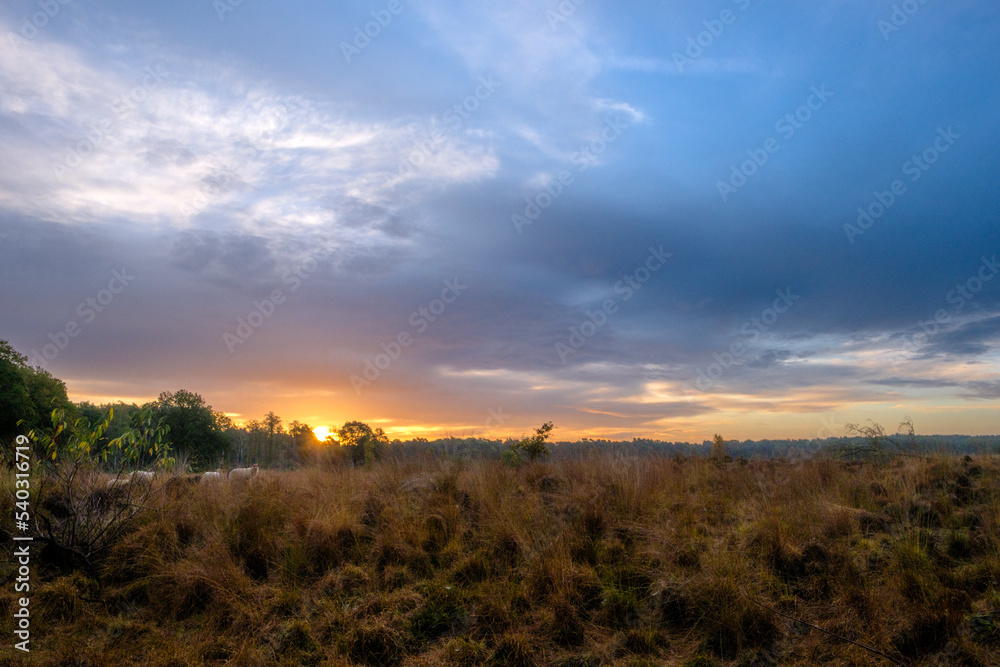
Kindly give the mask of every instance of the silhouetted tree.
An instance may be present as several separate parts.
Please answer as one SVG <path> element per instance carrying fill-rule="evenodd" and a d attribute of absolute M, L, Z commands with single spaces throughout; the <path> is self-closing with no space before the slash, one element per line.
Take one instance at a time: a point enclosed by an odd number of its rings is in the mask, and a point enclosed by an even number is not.
<path fill-rule="evenodd" d="M 266 436 L 266 445 L 265 460 L 272 465 L 281 459 L 279 436 L 285 433 L 282 424 L 282 419 L 272 411 L 268 411 L 261 423 Z"/>
<path fill-rule="evenodd" d="M 912 420 L 907 416 L 899 425 L 898 429 L 903 437 L 890 437 L 880 424 L 869 419 L 869 425 L 849 423 L 844 426 L 847 434 L 864 438 L 863 443 L 846 443 L 841 446 L 841 455 L 852 458 L 870 458 L 879 459 L 898 454 L 915 454 L 918 449 Z"/>
<path fill-rule="evenodd" d="M 388 440 L 382 428 L 373 429 L 365 423 L 358 421 L 351 421 L 345 423 L 338 431 L 339 442 L 342 447 L 347 447 L 354 464 L 371 463 L 381 458 Z"/>
<path fill-rule="evenodd" d="M 546 441 L 550 436 L 554 427 L 552 422 L 547 422 L 536 430 L 535 435 L 524 438 L 519 441 L 510 441 L 508 450 L 502 456 L 502 460 L 509 465 L 517 463 L 524 454 L 531 461 L 549 456 L 549 451 Z"/>
<path fill-rule="evenodd" d="M 296 460 L 301 463 L 310 459 L 317 449 L 320 444 L 311 427 L 307 424 L 293 420 L 289 425 L 288 433 L 294 440 L 294 447 Z"/>
<path fill-rule="evenodd" d="M 717 461 L 724 460 L 727 456 L 727 452 L 724 438 L 719 434 L 715 434 L 713 440 L 710 452 L 710 458 Z"/>

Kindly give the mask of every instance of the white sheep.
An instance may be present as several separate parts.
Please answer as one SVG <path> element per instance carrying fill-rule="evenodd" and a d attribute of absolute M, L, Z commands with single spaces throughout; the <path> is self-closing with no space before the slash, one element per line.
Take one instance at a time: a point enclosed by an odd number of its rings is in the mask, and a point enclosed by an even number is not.
<path fill-rule="evenodd" d="M 131 474 L 114 479 L 108 480 L 106 486 L 107 489 L 112 490 L 116 490 L 126 488 L 131 484 Z"/>
<path fill-rule="evenodd" d="M 244 468 L 236 468 L 231 470 L 228 474 L 228 480 L 232 482 L 237 480 L 244 481 L 251 481 L 258 473 L 259 468 L 258 464 L 254 464 L 252 467 Z"/>
<path fill-rule="evenodd" d="M 200 484 L 212 483 L 216 482 L 220 482 L 222 478 L 222 473 L 219 471 L 215 471 L 213 472 L 206 472 L 202 474 L 200 480 Z"/>
<path fill-rule="evenodd" d="M 113 490 L 127 488 L 134 484 L 149 484 L 155 479 L 155 474 L 151 472 L 141 471 L 135 471 L 129 473 L 123 474 L 115 478 L 108 481 L 107 488 Z"/>

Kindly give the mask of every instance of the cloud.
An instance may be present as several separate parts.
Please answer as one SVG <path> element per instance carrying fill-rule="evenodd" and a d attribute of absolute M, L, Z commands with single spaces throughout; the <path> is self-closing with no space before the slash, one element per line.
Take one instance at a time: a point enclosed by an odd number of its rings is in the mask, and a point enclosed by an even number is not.
<path fill-rule="evenodd" d="M 648 116 L 644 113 L 636 109 L 631 105 L 625 102 L 616 101 L 608 99 L 599 99 L 592 100 L 594 108 L 602 112 L 622 114 L 628 118 L 630 123 L 637 123 L 648 122 Z"/>
<path fill-rule="evenodd" d="M 680 68 L 675 61 L 639 56 L 624 56 L 617 55 L 604 57 L 604 65 L 610 68 L 650 73 L 677 75 L 696 73 L 716 74 L 723 73 L 758 74 L 763 71 L 762 64 L 755 59 L 747 58 L 720 58 L 702 57 L 695 60 L 686 59 Z"/>
<path fill-rule="evenodd" d="M 420 4 L 421 12 L 443 42 L 460 55 L 472 72 L 498 69 L 501 78 L 522 89 L 535 89 L 559 80 L 575 87 L 601 72 L 601 61 L 587 45 L 587 29 L 581 22 L 573 21 L 577 29 L 553 29 L 546 18 L 544 9 L 529 0 L 515 0 L 508 2 L 489 0 L 457 6 L 438 0 Z"/>
<path fill-rule="evenodd" d="M 413 204 L 424 189 L 434 190 L 491 177 L 500 165 L 490 146 L 472 133 L 451 134 L 416 168 L 399 175 L 404 158 L 435 129 L 430 120 L 399 122 L 353 118 L 329 101 L 277 94 L 266 82 L 250 80 L 246 74 L 199 62 L 161 57 L 152 46 L 131 72 L 90 61 L 81 51 L 56 43 L 0 40 L 0 111 L 6 121 L 21 128 L 0 166 L 0 208 L 24 215 L 68 223 L 117 219 L 133 223 L 243 228 L 337 226 L 338 220 L 323 203 L 329 194 L 389 205 Z M 389 238 L 405 236 L 405 226 L 397 220 L 376 228 Z"/>
<path fill-rule="evenodd" d="M 970 392 L 963 396 L 974 399 L 984 399 L 989 400 L 1000 399 L 1000 381 L 992 382 L 976 382 L 970 382 L 967 386 Z"/>
<path fill-rule="evenodd" d="M 927 347 L 921 351 L 921 357 L 926 358 L 941 356 L 982 356 L 995 349 L 1000 340 L 1000 315 L 991 314 L 984 317 L 980 315 L 973 319 L 959 323 L 952 329 L 938 333 L 931 337 Z"/>
<path fill-rule="evenodd" d="M 186 270 L 199 275 L 208 282 L 225 285 L 238 289 L 246 289 L 274 279 L 278 266 L 271 244 L 267 239 L 255 235 L 232 232 L 217 232 L 209 230 L 183 230 L 175 236 L 170 250 L 172 266 Z"/>
<path fill-rule="evenodd" d="M 959 383 L 947 380 L 939 379 L 931 379 L 907 377 L 893 377 L 889 378 L 869 380 L 869 383 L 874 384 L 896 387 L 915 388 L 930 388 L 934 389 L 961 386 Z"/>
<path fill-rule="evenodd" d="M 648 121 L 647 115 L 626 101 L 607 99 L 594 93 L 594 81 L 606 68 L 606 63 L 591 44 L 598 30 L 580 12 L 574 13 L 570 23 L 553 27 L 546 17 L 545 9 L 528 0 L 509 2 L 494 0 L 456 5 L 437 0 L 420 3 L 420 10 L 440 41 L 458 55 L 470 73 L 493 72 L 503 81 L 505 102 L 500 115 L 517 135 L 534 147 L 543 157 L 566 161 L 581 141 L 590 141 L 611 112 L 625 115 L 633 122 Z"/>

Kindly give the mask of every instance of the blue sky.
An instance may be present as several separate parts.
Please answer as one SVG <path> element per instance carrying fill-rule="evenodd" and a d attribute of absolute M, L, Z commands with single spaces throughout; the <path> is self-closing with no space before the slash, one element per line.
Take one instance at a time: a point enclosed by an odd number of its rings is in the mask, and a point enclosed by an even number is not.
<path fill-rule="evenodd" d="M 267 410 L 320 427 L 361 418 L 399 436 L 523 432 L 552 419 L 560 437 L 656 437 L 673 440 L 841 435 L 844 423 L 875 419 L 890 427 L 909 415 L 923 433 L 998 433 L 1000 390 L 998 143 L 1000 9 L 986 1 L 771 3 L 748 0 L 703 3 L 445 2 L 238 3 L 199 1 L 161 3 L 8 1 L 0 10 L 0 336 L 66 381 L 74 399 L 147 401 L 163 390 L 191 389 L 237 419 L 258 418 Z"/>

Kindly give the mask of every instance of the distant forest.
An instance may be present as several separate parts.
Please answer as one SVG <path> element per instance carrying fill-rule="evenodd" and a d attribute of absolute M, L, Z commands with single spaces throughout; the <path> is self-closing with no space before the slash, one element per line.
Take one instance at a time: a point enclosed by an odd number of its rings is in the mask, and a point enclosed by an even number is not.
<path fill-rule="evenodd" d="M 782 458 L 793 459 L 811 457 L 823 452 L 838 455 L 844 450 L 851 451 L 870 444 L 866 437 L 831 437 L 824 439 L 803 439 L 729 440 L 725 441 L 726 453 L 732 458 L 759 459 Z M 631 455 L 647 455 L 672 457 L 709 456 L 713 442 L 707 440 L 700 444 L 662 441 L 642 438 L 622 441 L 586 438 L 580 441 L 563 441 L 551 443 L 550 456 L 554 458 L 579 456 L 598 451 L 604 452 L 611 451 Z M 439 455 L 498 457 L 511 440 L 472 438 L 444 438 L 433 440 L 419 440 L 393 441 L 392 448 L 401 455 L 418 455 L 429 451 Z M 914 437 L 916 446 L 910 453 L 919 454 L 940 453 L 959 454 L 1000 454 L 1000 436 L 931 435 Z"/>

